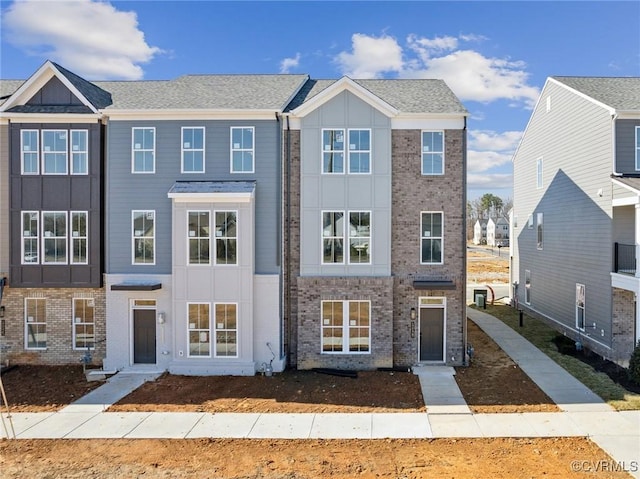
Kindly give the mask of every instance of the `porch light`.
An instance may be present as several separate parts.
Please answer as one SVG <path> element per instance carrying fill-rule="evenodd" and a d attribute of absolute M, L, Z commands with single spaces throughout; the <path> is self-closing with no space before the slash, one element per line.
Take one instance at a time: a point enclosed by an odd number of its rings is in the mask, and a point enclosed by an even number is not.
<path fill-rule="evenodd" d="M 158 323 L 160 324 L 164 324 L 166 320 L 165 314 L 164 312 L 160 312 L 159 314 L 158 312 Z"/>
<path fill-rule="evenodd" d="M 410 319 L 413 321 L 415 321 L 417 317 L 416 307 L 412 307 L 410 310 Z"/>

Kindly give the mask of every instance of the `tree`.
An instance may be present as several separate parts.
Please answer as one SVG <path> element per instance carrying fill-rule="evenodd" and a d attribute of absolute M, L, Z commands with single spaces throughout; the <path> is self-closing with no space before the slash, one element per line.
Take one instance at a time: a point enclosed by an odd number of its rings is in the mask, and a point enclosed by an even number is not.
<path fill-rule="evenodd" d="M 490 193 L 485 193 L 480 199 L 480 206 L 483 213 L 487 213 L 489 215 L 494 216 L 502 212 L 503 205 L 503 201 L 501 198 Z"/>

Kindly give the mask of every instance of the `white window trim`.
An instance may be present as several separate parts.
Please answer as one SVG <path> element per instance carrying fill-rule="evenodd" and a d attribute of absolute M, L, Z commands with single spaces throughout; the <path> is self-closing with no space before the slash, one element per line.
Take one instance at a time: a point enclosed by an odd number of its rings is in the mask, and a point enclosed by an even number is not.
<path fill-rule="evenodd" d="M 320 311 L 321 324 L 320 325 L 320 353 L 323 355 L 371 355 L 372 345 L 372 313 L 371 300 L 321 300 Z M 343 305 L 342 338 L 342 351 L 324 351 L 323 349 L 324 327 L 322 315 L 323 307 L 325 303 L 335 303 L 340 301 Z M 350 351 L 349 343 L 351 327 L 349 323 L 349 303 L 368 303 L 369 318 L 368 351 Z M 354 326 L 355 329 L 363 329 L 360 327 Z"/>
<path fill-rule="evenodd" d="M 586 289 L 585 285 L 580 283 L 576 283 L 576 306 L 575 321 L 576 329 L 580 331 L 585 331 L 586 325 Z M 582 313 L 583 323 L 582 327 L 579 326 L 578 319 L 578 314 L 580 309 L 582 309 Z M 582 289 L 583 299 L 583 304 L 581 308 L 579 305 L 579 292 L 580 288 Z"/>
<path fill-rule="evenodd" d="M 420 220 L 419 243 L 419 257 L 421 265 L 444 265 L 444 247 L 445 243 L 444 239 L 445 227 L 445 220 L 444 211 L 420 211 Z M 422 253 L 422 241 L 425 239 L 436 239 L 441 238 L 441 262 L 423 262 Z M 440 237 L 433 236 L 431 237 L 423 237 L 423 227 L 422 223 L 423 219 L 423 214 L 440 214 L 441 216 L 442 224 L 441 222 L 442 233 Z"/>
<path fill-rule="evenodd" d="M 329 266 L 336 265 L 345 265 L 347 260 L 346 259 L 349 251 L 345 252 L 345 247 L 348 247 L 346 240 L 347 233 L 346 232 L 347 227 L 346 223 L 348 219 L 346 215 L 344 210 L 322 210 L 320 216 L 320 259 L 321 265 L 325 265 Z M 324 242 L 325 238 L 340 238 L 340 236 L 324 236 L 324 213 L 343 213 L 343 232 L 342 236 L 343 246 L 343 260 L 340 262 L 324 262 Z"/>
<path fill-rule="evenodd" d="M 69 170 L 71 175 L 86 176 L 89 174 L 89 134 L 88 130 L 84 129 L 71 129 L 69 132 Z M 86 161 L 87 165 L 86 172 L 80 173 L 74 171 L 73 155 L 77 153 L 84 153 L 86 156 Z M 74 151 L 72 141 L 73 133 L 84 133 L 86 136 L 86 149 L 82 150 Z"/>
<path fill-rule="evenodd" d="M 70 211 L 70 215 L 71 220 L 69 223 L 69 237 L 70 241 L 69 258 L 69 264 L 77 264 L 84 265 L 89 264 L 89 248 L 90 244 L 89 239 L 89 218 L 88 211 Z M 74 214 L 84 214 L 85 218 L 85 230 L 86 228 L 85 236 L 73 236 L 73 218 Z M 74 262 L 74 246 L 75 240 L 80 240 L 85 238 L 86 244 L 86 260 L 82 262 Z"/>
<path fill-rule="evenodd" d="M 212 327 L 213 324 L 212 319 L 213 314 L 212 305 L 210 302 L 202 302 L 190 301 L 186 303 L 186 321 L 187 333 L 186 337 L 187 341 L 187 357 L 197 359 L 204 358 L 204 359 L 212 357 L 214 352 L 213 349 L 215 345 L 213 340 Z M 209 305 L 209 329 L 190 328 L 189 319 L 189 305 Z M 206 332 L 208 333 L 209 351 L 209 355 L 191 355 L 191 345 L 189 336 L 192 331 Z"/>
<path fill-rule="evenodd" d="M 636 126 L 635 129 L 635 167 L 636 171 L 640 171 L 640 126 Z"/>
<path fill-rule="evenodd" d="M 89 346 L 89 350 L 95 350 L 96 336 L 95 337 L 96 332 L 95 327 L 96 327 L 95 316 L 95 298 L 91 298 L 73 297 L 72 300 L 72 327 L 73 349 L 76 350 L 86 351 L 88 349 L 85 347 L 78 347 L 77 342 L 76 325 L 87 325 L 92 324 L 94 328 L 93 339 L 93 346 Z M 78 322 L 77 324 L 75 320 L 76 316 L 76 301 L 89 301 L 93 302 L 93 321 L 89 323 L 87 322 Z"/>
<path fill-rule="evenodd" d="M 35 129 L 22 129 L 20 135 L 20 150 L 21 172 L 22 175 L 40 175 L 40 165 L 41 161 L 40 144 L 41 139 L 39 130 Z M 24 156 L 25 152 L 24 147 L 24 140 L 23 133 L 29 132 L 31 133 L 35 132 L 36 142 L 37 143 L 35 152 L 36 154 L 36 172 L 25 172 L 24 165 L 25 167 Z M 34 153 L 34 151 L 29 151 L 26 153 Z"/>
<path fill-rule="evenodd" d="M 45 347 L 29 347 L 28 332 L 28 324 L 45 324 L 45 338 L 48 332 L 47 329 L 47 300 L 43 297 L 26 297 L 24 300 L 24 345 L 25 350 L 47 350 L 46 344 Z M 27 302 L 31 300 L 44 301 L 45 314 L 44 321 L 28 321 L 27 312 L 28 311 Z M 45 344 L 47 343 L 47 339 L 45 339 Z"/>
<path fill-rule="evenodd" d="M 349 174 L 360 175 L 372 175 L 373 149 L 373 143 L 372 130 L 369 128 L 354 128 L 347 130 L 347 134 L 345 140 L 345 148 L 346 150 L 345 161 L 347 164 L 345 169 Z M 369 131 L 369 150 L 351 150 L 349 141 L 350 139 L 350 133 L 354 131 Z M 351 153 L 364 153 L 369 152 L 369 171 L 363 172 L 358 171 L 354 172 L 351 171 L 351 163 L 350 159 Z"/>
<path fill-rule="evenodd" d="M 536 160 L 536 188 L 539 189 L 543 188 L 543 171 L 544 173 L 543 164 L 543 158 L 541 157 Z"/>
<path fill-rule="evenodd" d="M 231 359 L 238 358 L 240 354 L 240 321 L 239 319 L 240 315 L 239 304 L 236 302 L 226 302 L 221 301 L 213 303 L 213 309 L 211 315 L 213 319 L 211 323 L 213 333 L 211 337 L 212 339 L 212 345 L 211 350 L 213 357 L 221 359 Z M 218 331 L 235 331 L 236 335 L 236 355 L 218 355 L 216 347 Z M 236 329 L 218 329 L 217 324 L 216 307 L 217 305 L 235 306 L 236 322 Z"/>
<path fill-rule="evenodd" d="M 348 163 L 347 144 L 348 140 L 347 135 L 347 130 L 344 128 L 322 128 L 320 142 L 321 142 L 320 149 L 321 147 L 320 160 L 320 167 L 322 175 L 344 175 L 348 169 L 348 165 L 344 163 Z M 342 151 L 343 157 L 343 171 L 339 172 L 333 171 L 324 171 L 324 152 L 338 152 Z M 343 135 L 343 150 L 332 150 L 334 149 L 326 150 L 324 148 L 324 131 L 341 131 Z"/>
<path fill-rule="evenodd" d="M 41 170 L 43 175 L 60 176 L 68 175 L 69 169 L 69 163 L 70 157 L 69 153 L 70 145 L 70 131 L 65 129 L 41 129 L 41 140 L 40 144 L 41 156 Z M 44 140 L 44 136 L 46 132 L 64 132 L 67 136 L 66 147 L 64 152 L 66 156 L 65 165 L 65 171 L 62 173 L 50 173 L 46 172 L 45 163 L 45 153 L 62 153 L 62 150 L 49 151 L 45 151 Z"/>
<path fill-rule="evenodd" d="M 544 242 L 544 221 L 542 212 L 538 212 L 536 215 L 536 240 L 537 250 L 543 250 Z"/>
<path fill-rule="evenodd" d="M 206 143 L 206 131 L 204 126 L 182 126 L 181 129 L 181 173 L 186 174 L 200 174 L 205 173 L 206 167 L 205 155 Z M 185 130 L 202 130 L 203 144 L 201 149 L 197 148 L 184 148 L 184 134 Z M 202 166 L 202 170 L 185 170 L 185 160 L 184 156 L 185 152 L 197 152 L 201 150 L 203 159 Z"/>
<path fill-rule="evenodd" d="M 40 258 L 41 250 L 40 244 L 41 240 L 40 222 L 41 220 L 40 216 L 40 212 L 31 210 L 24 210 L 20 212 L 21 214 L 21 264 L 28 265 L 33 265 L 42 263 Z M 37 261 L 33 262 L 26 262 L 25 259 L 25 247 L 24 249 L 25 238 L 33 239 L 33 236 L 24 236 L 25 229 L 24 218 L 25 213 L 30 215 L 35 214 L 37 223 L 36 230 L 37 237 L 35 235 L 36 243 L 36 252 L 38 256 Z"/>
<path fill-rule="evenodd" d="M 42 211 L 41 214 L 40 225 L 41 229 L 40 234 L 40 249 L 41 259 L 40 263 L 43 265 L 64 265 L 69 264 L 69 216 L 68 211 Z M 58 239 L 62 239 L 62 236 L 57 236 L 47 237 L 44 230 L 45 226 L 44 216 L 47 214 L 65 214 L 65 233 L 64 238 L 66 246 L 65 249 L 65 257 L 64 261 L 49 262 L 45 261 L 45 243 L 48 238 Z"/>
<path fill-rule="evenodd" d="M 346 215 L 345 228 L 346 243 L 347 253 L 346 255 L 347 259 L 347 264 L 352 265 L 371 265 L 373 252 L 372 246 L 373 232 L 373 215 L 372 211 L 368 210 L 355 210 L 353 211 L 348 211 Z M 351 259 L 351 248 L 350 250 L 351 238 L 356 239 L 363 238 L 358 236 L 352 237 L 350 234 L 350 217 L 351 213 L 365 213 L 369 214 L 369 262 L 352 262 Z"/>
<path fill-rule="evenodd" d="M 234 174 L 250 174 L 255 173 L 256 160 L 255 153 L 256 138 L 255 133 L 255 126 L 235 126 L 230 128 L 230 153 L 229 157 L 230 161 L 230 172 Z M 242 148 L 235 149 L 233 143 L 233 131 L 238 129 L 242 130 L 246 129 L 250 129 L 252 132 L 252 149 Z M 240 151 L 245 152 L 250 151 L 252 154 L 252 166 L 251 170 L 244 170 L 238 171 L 234 170 L 233 163 L 233 155 L 234 151 Z"/>
<path fill-rule="evenodd" d="M 444 176 L 445 172 L 446 159 L 445 154 L 445 130 L 421 130 L 421 149 L 420 154 L 421 172 L 422 176 Z M 424 168 L 424 161 L 423 156 L 425 152 L 424 149 L 424 133 L 438 133 L 442 133 L 442 144 L 443 148 L 441 152 L 442 154 L 442 173 L 425 173 Z M 438 153 L 440 152 L 431 151 L 430 153 Z"/>
<path fill-rule="evenodd" d="M 524 298 L 525 304 L 529 305 L 531 304 L 531 300 L 530 295 L 532 282 L 531 279 L 531 274 L 530 270 L 525 270 L 524 291 Z M 528 280 L 528 285 L 529 287 L 527 289 L 527 278 Z"/>
<path fill-rule="evenodd" d="M 131 215 L 131 255 L 132 253 L 131 260 L 133 266 L 154 266 L 156 263 L 156 234 L 157 230 L 156 211 L 154 210 L 132 210 Z M 135 226 L 134 222 L 136 213 L 143 213 L 147 214 L 151 212 L 153 213 L 154 228 L 153 243 L 153 262 L 137 263 L 135 261 L 135 242 L 136 238 L 145 238 L 145 236 L 139 237 L 135 236 Z"/>
<path fill-rule="evenodd" d="M 214 244 L 213 253 L 214 257 L 212 262 L 215 266 L 222 267 L 238 267 L 240 264 L 240 253 L 239 249 L 240 243 L 239 239 L 241 235 L 240 229 L 239 214 L 239 210 L 222 209 L 220 210 L 214 210 L 211 220 L 212 227 L 211 229 L 213 233 L 212 239 Z M 215 236 L 216 230 L 216 213 L 234 213 L 236 220 L 236 237 L 223 236 L 219 237 Z M 217 239 L 235 239 L 236 243 L 236 259 L 235 263 L 218 263 L 217 246 Z M 211 255 L 211 245 L 210 247 L 210 257 Z M 229 302 L 224 304 L 230 304 Z"/>
<path fill-rule="evenodd" d="M 156 127 L 132 127 L 131 134 L 131 174 L 155 174 L 156 170 Z M 135 171 L 135 151 L 151 151 L 153 154 L 153 167 L 151 171 Z M 135 130 L 153 130 L 153 144 L 152 149 L 146 148 L 135 149 Z"/>
<path fill-rule="evenodd" d="M 212 262 L 212 253 L 211 242 L 212 236 L 211 234 L 215 227 L 212 229 L 212 220 L 215 221 L 215 216 L 212 217 L 211 210 L 187 210 L 186 215 L 186 257 L 187 255 L 186 262 L 187 266 L 192 267 L 211 266 Z M 203 237 L 197 236 L 193 237 L 193 238 L 189 236 L 189 215 L 192 213 L 209 213 L 209 237 L 207 238 L 209 243 L 209 258 L 208 262 L 204 263 L 191 263 L 190 252 L 190 248 L 189 241 L 192 239 L 204 239 Z M 215 247 L 213 251 L 215 254 Z"/>

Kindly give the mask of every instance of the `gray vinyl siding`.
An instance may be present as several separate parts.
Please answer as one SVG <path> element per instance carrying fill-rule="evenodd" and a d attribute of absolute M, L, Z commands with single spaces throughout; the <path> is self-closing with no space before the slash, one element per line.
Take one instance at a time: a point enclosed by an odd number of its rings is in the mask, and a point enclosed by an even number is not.
<path fill-rule="evenodd" d="M 166 194 L 175 182 L 181 180 L 188 181 L 257 180 L 255 205 L 256 216 L 255 266 L 257 274 L 279 274 L 279 241 L 278 230 L 280 222 L 280 162 L 279 123 L 275 121 L 172 121 L 111 121 L 108 126 L 107 149 L 107 228 L 108 234 L 107 273 L 170 274 L 172 261 L 171 226 L 171 201 Z M 132 265 L 131 210 L 156 210 L 156 238 L 155 265 Z M 255 126 L 254 157 L 255 173 L 230 173 L 230 126 Z M 181 129 L 184 125 L 205 127 L 205 173 L 181 174 Z M 131 174 L 131 136 L 133 127 L 154 127 L 156 132 L 155 157 L 155 174 Z"/>
<path fill-rule="evenodd" d="M 301 220 L 300 227 L 301 275 L 350 276 L 380 276 L 391 275 L 391 132 L 390 119 L 350 93 L 343 92 L 303 118 L 301 126 Z M 323 211 L 344 211 L 346 232 L 349 212 L 362 211 L 371 211 L 371 264 L 347 264 L 348 242 L 344 245 L 345 264 L 322 264 L 322 244 L 321 227 Z M 348 152 L 345 153 L 345 174 L 322 174 L 322 129 L 350 129 L 354 128 L 371 129 L 371 174 L 348 174 Z M 349 142 L 345 139 L 346 148 Z"/>
<path fill-rule="evenodd" d="M 60 79 L 56 77 L 52 77 L 26 104 L 31 105 L 82 105 L 83 103 L 64 85 Z"/>
<path fill-rule="evenodd" d="M 626 206 L 613 207 L 613 235 L 612 240 L 621 244 L 634 245 L 635 243 L 635 205 L 630 205 Z"/>
<path fill-rule="evenodd" d="M 637 174 L 640 170 L 636 169 L 636 127 L 640 127 L 640 119 L 633 120 L 617 120 L 615 124 L 615 135 L 616 141 L 615 145 L 616 153 L 616 172 L 622 174 Z"/>
<path fill-rule="evenodd" d="M 585 334 L 602 343 L 611 344 L 611 273 L 613 242 L 611 223 L 612 213 L 611 198 L 612 138 L 611 117 L 607 110 L 550 81 L 546 84 L 514 159 L 514 214 L 519 219 L 513 238 L 515 269 L 519 274 L 518 301 L 524 306 L 524 281 L 525 269 L 531 271 L 531 310 L 562 324 L 567 331 L 575 329 L 575 295 L 576 283 L 584 284 L 586 289 L 586 325 L 596 324 L 596 328 L 587 328 Z M 543 212 L 544 234 L 543 250 L 538 250 L 536 242 L 537 228 L 536 215 Z M 543 157 L 543 189 L 536 188 L 536 159 Z M 534 228 L 528 229 L 528 215 L 534 215 Z M 546 98 L 551 95 L 551 111 L 546 112 Z M 599 333 L 602 328 L 606 332 L 603 338 Z"/>
<path fill-rule="evenodd" d="M 0 275 L 8 273 L 9 265 L 9 174 L 8 176 L 9 168 L 9 125 L 0 125 Z"/>

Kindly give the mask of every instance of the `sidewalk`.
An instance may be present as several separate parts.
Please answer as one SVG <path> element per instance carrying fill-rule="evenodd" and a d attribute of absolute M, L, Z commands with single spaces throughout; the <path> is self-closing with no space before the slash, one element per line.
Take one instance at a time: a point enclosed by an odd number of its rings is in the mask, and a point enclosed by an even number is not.
<path fill-rule="evenodd" d="M 574 436 L 589 437 L 613 458 L 629 469 L 638 466 L 640 445 L 640 411 L 617 412 L 535 347 L 499 320 L 485 313 L 469 308 L 467 316 L 480 327 L 560 406 L 562 413 L 472 414 L 455 382 L 453 367 L 421 367 L 414 370 L 420 381 L 427 409 L 427 413 L 341 414 L 178 413 L 110 413 L 105 410 L 145 381 L 155 379 L 155 375 L 146 375 L 121 372 L 109 379 L 104 385 L 56 413 L 12 413 L 11 420 L 17 438 L 275 438 L 298 439 L 318 438 L 329 439 L 347 438 L 362 439 L 386 438 L 503 437 L 551 437 Z M 2 413 L 4 427 L 0 427 L 0 437 L 12 437 L 8 416 Z M 640 479 L 640 470 L 632 475 Z"/>

